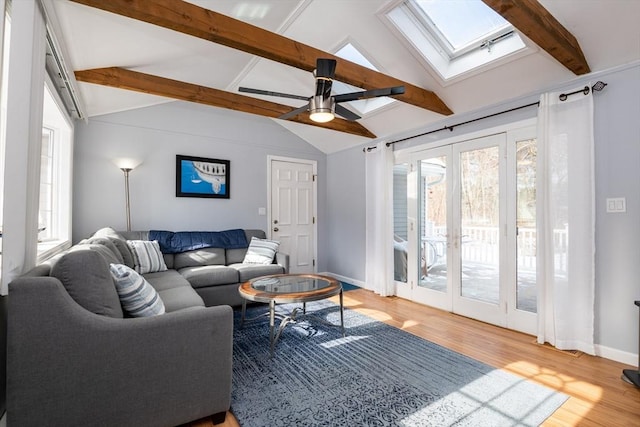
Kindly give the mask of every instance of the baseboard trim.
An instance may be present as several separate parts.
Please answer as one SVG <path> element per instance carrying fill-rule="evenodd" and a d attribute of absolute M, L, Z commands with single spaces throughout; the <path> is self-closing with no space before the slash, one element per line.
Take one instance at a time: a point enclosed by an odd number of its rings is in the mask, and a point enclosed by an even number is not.
<path fill-rule="evenodd" d="M 321 272 L 323 273 L 318 273 L 321 274 L 326 275 L 334 278 L 343 282 L 352 284 L 361 288 L 367 289 L 364 282 L 351 278 L 337 274 L 329 272 Z"/>
<path fill-rule="evenodd" d="M 602 357 L 608 359 L 618 362 L 637 367 L 638 359 L 639 355 L 636 353 L 627 352 L 620 350 L 596 344 L 595 349 L 596 356 Z"/>

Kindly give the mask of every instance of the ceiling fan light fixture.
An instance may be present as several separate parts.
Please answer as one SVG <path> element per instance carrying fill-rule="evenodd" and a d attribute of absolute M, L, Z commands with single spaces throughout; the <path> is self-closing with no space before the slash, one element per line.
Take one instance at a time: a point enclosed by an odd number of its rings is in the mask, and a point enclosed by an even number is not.
<path fill-rule="evenodd" d="M 309 104 L 310 120 L 320 123 L 325 123 L 330 121 L 335 118 L 335 100 L 331 97 L 322 99 L 324 98 L 321 96 L 315 96 L 310 99 Z"/>

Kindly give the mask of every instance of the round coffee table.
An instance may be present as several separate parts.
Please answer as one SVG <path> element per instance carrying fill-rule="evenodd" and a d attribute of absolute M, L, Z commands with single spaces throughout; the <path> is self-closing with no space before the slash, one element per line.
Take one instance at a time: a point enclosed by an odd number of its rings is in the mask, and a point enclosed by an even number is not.
<path fill-rule="evenodd" d="M 316 274 L 279 274 L 255 278 L 241 284 L 239 288 L 240 295 L 243 299 L 241 322 L 241 326 L 245 323 L 246 301 L 269 303 L 270 349 L 272 356 L 276 344 L 285 326 L 290 323 L 295 323 L 299 308 L 295 308 L 289 315 L 276 314 L 275 309 L 276 304 L 295 303 L 302 303 L 302 314 L 306 316 L 306 302 L 325 299 L 339 294 L 340 310 L 340 326 L 344 337 L 343 292 L 340 282 L 330 277 Z M 277 333 L 275 329 L 275 317 L 282 318 Z M 331 326 L 338 326 L 330 323 Z"/>

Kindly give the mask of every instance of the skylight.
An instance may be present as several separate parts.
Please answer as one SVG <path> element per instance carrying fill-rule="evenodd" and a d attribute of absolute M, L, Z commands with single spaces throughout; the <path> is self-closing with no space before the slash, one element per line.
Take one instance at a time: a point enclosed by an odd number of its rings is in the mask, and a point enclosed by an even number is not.
<path fill-rule="evenodd" d="M 524 50 L 526 46 L 510 24 L 480 0 L 404 0 L 386 13 L 386 17 L 413 48 L 417 51 L 444 82 L 469 73 L 516 52 Z"/>
<path fill-rule="evenodd" d="M 353 101 L 346 103 L 354 112 L 362 116 L 394 102 L 394 99 L 387 97 L 379 97 L 362 100 Z M 350 43 L 348 43 L 337 51 L 334 55 L 374 70 L 379 71 L 365 56 Z M 351 92 L 362 91 L 363 89 L 337 81 L 333 81 L 333 89 L 336 94 L 350 93 Z"/>

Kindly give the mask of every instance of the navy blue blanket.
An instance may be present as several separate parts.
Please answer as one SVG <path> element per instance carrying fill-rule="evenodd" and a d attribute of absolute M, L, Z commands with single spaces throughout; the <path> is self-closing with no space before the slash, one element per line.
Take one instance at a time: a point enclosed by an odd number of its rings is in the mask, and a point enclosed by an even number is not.
<path fill-rule="evenodd" d="M 199 231 L 187 232 L 176 232 L 157 230 L 149 230 L 149 240 L 157 240 L 163 253 L 171 254 L 211 247 L 230 249 L 243 248 L 249 247 L 244 230 L 240 229 L 234 229 L 216 232 L 203 232 Z"/>

